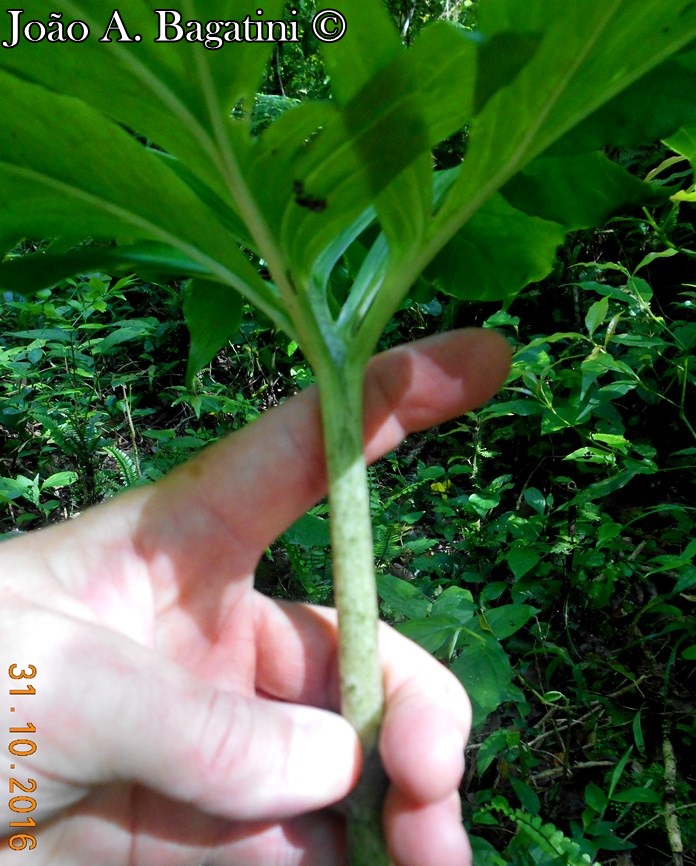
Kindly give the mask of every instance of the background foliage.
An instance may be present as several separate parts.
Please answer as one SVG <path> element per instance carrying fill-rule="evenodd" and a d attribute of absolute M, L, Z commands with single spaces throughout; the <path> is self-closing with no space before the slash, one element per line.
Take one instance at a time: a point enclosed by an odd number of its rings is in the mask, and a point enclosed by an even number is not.
<path fill-rule="evenodd" d="M 371 471 L 373 516 L 383 616 L 450 666 L 470 691 L 475 713 L 475 730 L 462 794 L 479 866 L 591 863 L 644 866 L 696 863 L 695 725 L 696 599 L 696 435 L 693 418 L 696 340 L 693 203 L 675 200 L 650 210 L 628 209 L 597 231 L 577 231 L 559 251 L 553 274 L 505 311 L 495 304 L 466 304 L 438 295 L 425 303 L 416 290 L 387 329 L 383 347 L 462 324 L 478 324 L 503 331 L 516 349 L 512 373 L 502 393 L 488 406 L 440 429 L 413 437 Z M 183 321 L 184 286 L 90 273 L 64 280 L 30 298 L 6 291 L 0 309 L 0 531 L 9 535 L 69 517 L 126 487 L 154 480 L 207 443 L 241 426 L 313 379 L 293 340 L 278 334 L 262 316 L 245 306 L 239 329 L 189 389 L 184 384 L 188 340 Z M 268 550 L 257 571 L 258 586 L 279 597 L 327 602 L 331 592 L 326 506 L 320 503 Z M 297 99 L 326 93 L 327 80 L 316 46 L 309 37 L 300 45 L 278 45 L 255 116 L 258 131 Z M 638 177 L 693 192 L 689 164 L 662 144 L 644 150 L 616 149 L 610 156 Z M 431 18 L 448 17 L 471 27 L 477 4 L 444 0 L 393 0 L 388 4 L 406 42 Z M 435 157 L 444 168 L 461 160 L 467 146 L 465 128 L 439 147 Z M 314 5 L 300 0 L 300 15 L 310 16 Z M 27 242 L 14 256 L 37 248 Z"/>

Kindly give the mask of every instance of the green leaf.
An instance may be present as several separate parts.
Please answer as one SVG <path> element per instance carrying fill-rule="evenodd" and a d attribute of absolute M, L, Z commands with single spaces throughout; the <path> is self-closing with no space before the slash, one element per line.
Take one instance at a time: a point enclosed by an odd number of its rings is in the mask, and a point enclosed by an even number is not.
<path fill-rule="evenodd" d="M 413 619 L 397 626 L 397 630 L 417 643 L 429 652 L 436 655 L 444 647 L 454 639 L 461 630 L 461 624 L 457 618 L 447 615 L 434 615 L 423 618 Z"/>
<path fill-rule="evenodd" d="M 73 471 L 62 471 L 51 475 L 43 481 L 40 488 L 41 490 L 63 488 L 61 487 L 69 486 L 77 482 L 78 478 L 78 474 Z"/>
<path fill-rule="evenodd" d="M 641 788 L 633 788 L 622 791 L 616 794 L 612 798 L 612 802 L 623 803 L 651 803 L 656 804 L 662 802 L 662 795 L 657 791 L 645 787 Z"/>
<path fill-rule="evenodd" d="M 590 783 L 585 787 L 584 798 L 587 805 L 599 814 L 603 813 L 607 806 L 608 800 L 603 790 L 599 786 L 594 783 Z"/>
<path fill-rule="evenodd" d="M 312 513 L 307 513 L 297 520 L 282 536 L 286 542 L 308 548 L 325 548 L 329 546 L 330 540 L 329 524 L 327 520 Z"/>
<path fill-rule="evenodd" d="M 510 782 L 523 808 L 533 815 L 537 815 L 541 807 L 541 803 L 538 796 L 528 784 L 518 779 L 511 778 Z"/>
<path fill-rule="evenodd" d="M 587 313 L 585 319 L 585 325 L 589 335 L 591 337 L 599 326 L 607 318 L 609 299 L 605 297 L 598 301 L 592 304 Z"/>
<path fill-rule="evenodd" d="M 666 17 L 663 0 L 571 0 L 563 4 L 563 14 L 549 18 L 547 4 L 540 0 L 529 0 L 523 6 L 514 0 L 493 0 L 482 7 L 480 23 L 484 32 L 544 33 L 538 50 L 509 86 L 501 88 L 473 121 L 467 157 L 462 172 L 433 224 L 432 238 L 450 236 L 519 171 L 607 103 L 696 37 L 696 7 L 688 0 L 671 3 Z"/>
<path fill-rule="evenodd" d="M 577 425 L 582 406 L 576 403 L 570 405 L 555 404 L 551 407 L 543 409 L 541 425 L 541 430 L 542 434 L 547 434 L 552 433 L 572 427 Z"/>
<path fill-rule="evenodd" d="M 634 844 L 630 842 L 612 835 L 599 835 L 593 838 L 593 844 L 598 850 L 615 851 L 623 851 L 635 848 Z"/>
<path fill-rule="evenodd" d="M 645 740 L 643 736 L 643 726 L 642 721 L 643 711 L 641 707 L 633 718 L 633 738 L 637 748 L 641 755 L 645 755 Z"/>
<path fill-rule="evenodd" d="M 479 775 L 481 777 L 499 754 L 509 749 L 518 747 L 520 742 L 520 733 L 511 729 L 499 728 L 488 736 L 481 744 L 477 754 L 476 763 L 476 767 Z"/>
<path fill-rule="evenodd" d="M 187 283 L 184 304 L 184 315 L 191 338 L 186 375 L 186 380 L 190 385 L 196 373 L 209 363 L 237 330 L 241 321 L 243 306 L 242 297 L 228 286 L 194 278 Z"/>
<path fill-rule="evenodd" d="M 611 775 L 609 789 L 607 795 L 610 800 L 614 800 L 614 792 L 623 774 L 633 749 L 631 745 L 619 760 Z"/>
<path fill-rule="evenodd" d="M 382 0 L 351 0 L 346 4 L 349 21 L 346 34 L 338 42 L 323 45 L 325 68 L 332 81 L 334 95 L 341 105 L 345 105 L 364 87 L 371 81 L 375 74 L 397 56 L 403 48 L 392 18 Z"/>
<path fill-rule="evenodd" d="M 165 164 L 132 137 L 85 104 L 21 80 L 0 70 L 4 112 L 0 135 L 0 240 L 8 248 L 22 237 L 115 238 L 154 241 L 164 246 L 175 248 L 219 280 L 237 288 L 281 325 L 288 323 L 269 287 L 261 280 L 233 242 L 219 220 Z"/>
<path fill-rule="evenodd" d="M 498 641 L 493 638 L 487 638 L 483 641 L 471 639 L 462 650 L 461 654 L 452 665 L 451 669 L 466 689 L 472 702 L 474 727 L 479 727 L 490 713 L 507 700 L 521 700 L 522 694 L 513 683 L 514 673 L 507 655 Z"/>
<path fill-rule="evenodd" d="M 424 32 L 411 50 L 399 50 L 360 89 L 346 88 L 351 95 L 340 112 L 323 106 L 323 121 L 310 132 L 310 111 L 292 110 L 282 132 L 292 136 L 292 146 L 279 149 L 276 136 L 266 140 L 254 158 L 254 189 L 263 182 L 268 197 L 268 178 L 261 166 L 274 162 L 272 170 L 279 180 L 272 186 L 277 214 L 282 214 L 281 236 L 298 273 L 309 272 L 313 261 L 333 238 L 375 201 L 388 236 L 402 244 L 420 239 L 432 205 L 431 147 L 464 125 L 472 106 L 476 56 L 475 44 L 462 33 L 442 22 Z M 291 118 L 306 125 L 304 134 L 300 137 L 290 124 Z"/>
<path fill-rule="evenodd" d="M 0 499 L 6 502 L 14 500 L 21 497 L 26 497 L 35 504 L 38 504 L 38 499 L 35 494 L 36 490 L 36 485 L 35 481 L 24 476 L 17 476 L 16 479 L 0 477 Z"/>
<path fill-rule="evenodd" d="M 592 483 L 578 493 L 571 502 L 577 505 L 607 496 L 615 491 L 624 488 L 637 473 L 632 469 L 623 469 L 614 475 L 600 481 Z"/>
<path fill-rule="evenodd" d="M 76 273 L 85 273 L 102 270 L 112 273 L 137 271 L 141 276 L 150 275 L 155 278 L 207 274 L 207 269 L 178 251 L 160 244 L 147 242 L 124 247 L 93 246 L 76 249 L 63 254 L 55 254 L 48 251 L 14 257 L 0 263 L 0 287 L 28 295 L 43 288 L 50 287 Z"/>
<path fill-rule="evenodd" d="M 526 214 L 515 208 L 500 195 L 495 195 L 455 236 L 438 255 L 426 271 L 426 276 L 434 281 L 439 288 L 451 295 L 472 300 L 494 300 L 509 301 L 525 286 L 548 275 L 554 264 L 557 250 L 565 238 L 565 229 L 559 224 Z"/>
<path fill-rule="evenodd" d="M 592 447 L 584 446 L 562 457 L 564 461 L 573 461 L 585 463 L 592 463 L 602 465 L 615 465 L 616 461 L 613 455 L 604 450 Z"/>
<path fill-rule="evenodd" d="M 426 28 L 420 35 L 415 45 L 404 58 L 408 63 L 406 70 L 390 69 L 390 74 L 422 92 L 421 112 L 430 148 L 460 129 L 470 117 L 473 110 L 473 92 L 476 70 L 476 54 L 474 44 L 469 34 L 440 21 Z M 432 206 L 432 186 L 431 155 L 426 152 L 382 192 L 377 201 L 377 211 L 381 225 L 389 241 L 392 255 L 407 251 L 423 237 Z"/>
<path fill-rule="evenodd" d="M 470 840 L 476 866 L 508 866 L 508 861 L 499 854 L 487 840 L 471 835 Z"/>
<path fill-rule="evenodd" d="M 92 352 L 95 354 L 102 354 L 110 351 L 113 347 L 132 340 L 140 340 L 150 335 L 157 325 L 157 321 L 153 318 L 145 318 L 143 319 L 134 319 L 117 323 L 118 327 L 112 331 L 105 337 L 94 341 L 92 345 Z"/>
<path fill-rule="evenodd" d="M 509 202 L 524 212 L 563 225 L 568 232 L 603 223 L 620 208 L 630 205 L 657 203 L 667 198 L 667 192 L 639 180 L 599 151 L 580 154 L 565 154 L 561 156 L 546 156 L 536 159 L 504 186 L 502 193 Z"/>
<path fill-rule="evenodd" d="M 377 579 L 377 587 L 379 596 L 388 607 L 396 613 L 409 618 L 417 618 L 424 617 L 430 608 L 430 603 L 420 590 L 405 581 L 388 574 L 378 574 Z"/>
<path fill-rule="evenodd" d="M 245 100 L 249 109 L 272 49 L 271 42 L 239 41 L 216 50 L 183 39 L 159 44 L 154 41 L 159 34 L 159 4 L 132 0 L 124 0 L 116 6 L 131 38 L 140 33 L 140 42 L 119 42 L 117 28 L 112 29 L 111 42 L 101 42 L 114 9 L 85 0 L 70 0 L 61 5 L 67 15 L 87 22 L 92 32 L 89 38 L 74 49 L 22 42 L 11 50 L 1 52 L 0 65 L 53 90 L 76 96 L 178 157 L 215 189 L 229 181 L 229 165 L 224 162 L 226 130 L 223 121 L 240 100 Z M 230 5 L 222 0 L 185 0 L 177 7 L 183 22 L 230 19 Z M 235 0 L 234 19 L 258 21 L 256 0 Z M 284 0 L 264 0 L 264 20 L 278 19 Z M 55 7 L 49 0 L 35 0 L 31 14 L 46 20 Z M 177 31 L 170 28 L 166 35 L 177 36 Z M 168 21 L 174 20 L 174 15 L 165 15 Z"/>
<path fill-rule="evenodd" d="M 599 526 L 597 532 L 597 545 L 602 546 L 610 542 L 620 536 L 623 529 L 623 525 L 615 522 L 607 522 Z"/>
<path fill-rule="evenodd" d="M 444 615 L 452 617 L 456 619 L 460 625 L 467 622 L 473 618 L 476 608 L 471 591 L 458 586 L 449 586 L 438 595 L 433 604 L 432 609 L 432 615 Z"/>
<path fill-rule="evenodd" d="M 674 590 L 675 593 L 683 592 L 690 589 L 696 584 L 696 568 L 692 567 L 686 567 L 681 570 L 681 573 L 679 579 L 675 585 Z"/>
<path fill-rule="evenodd" d="M 667 139 L 666 143 L 671 149 L 688 158 L 692 165 L 696 167 L 696 122 L 694 125 L 683 127 Z"/>
<path fill-rule="evenodd" d="M 509 84 L 536 53 L 541 41 L 541 34 L 519 33 L 504 31 L 485 36 L 485 31 L 479 47 L 479 58 L 474 109 L 478 115 L 489 100 L 503 87 Z"/>
<path fill-rule="evenodd" d="M 499 504 L 500 500 L 499 494 L 489 492 L 482 494 L 474 493 L 467 497 L 462 498 L 465 504 L 479 516 L 484 517 Z"/>
<path fill-rule="evenodd" d="M 682 126 L 696 124 L 696 105 L 692 97 L 696 84 L 696 52 L 685 53 L 667 60 L 606 104 L 554 147 L 553 151 L 560 154 L 576 152 L 580 149 L 595 149 L 609 142 L 624 146 L 636 146 L 646 142 L 669 138 Z M 692 9 L 686 10 L 686 17 L 694 14 Z"/>
<path fill-rule="evenodd" d="M 542 492 L 534 487 L 528 487 L 524 489 L 523 496 L 526 503 L 535 511 L 539 514 L 544 514 L 546 507 L 546 499 Z"/>
<path fill-rule="evenodd" d="M 516 416 L 528 416 L 540 414 L 542 410 L 541 406 L 535 401 L 527 399 L 520 399 L 498 402 L 494 402 L 480 410 L 478 414 L 482 420 L 495 417 Z"/>
<path fill-rule="evenodd" d="M 516 632 L 526 624 L 540 610 L 527 604 L 514 603 L 487 610 L 481 615 L 481 625 L 483 629 L 490 631 L 497 640 L 503 640 Z"/>
<path fill-rule="evenodd" d="M 510 549 L 506 556 L 506 560 L 516 580 L 518 580 L 534 568 L 541 558 L 540 554 L 536 549 L 528 547 L 516 546 Z"/>

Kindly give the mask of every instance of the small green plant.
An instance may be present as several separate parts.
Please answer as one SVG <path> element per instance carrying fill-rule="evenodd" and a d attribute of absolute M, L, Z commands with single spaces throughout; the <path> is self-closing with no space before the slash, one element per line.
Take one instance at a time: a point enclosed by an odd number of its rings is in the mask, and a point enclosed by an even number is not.
<path fill-rule="evenodd" d="M 0 422 L 4 435 L 0 444 L 1 474 L 14 480 L 19 476 L 44 479 L 67 470 L 76 476 L 70 485 L 60 488 L 59 499 L 52 498 L 52 508 L 45 509 L 46 491 L 32 509 L 26 497 L 13 498 L 6 508 L 9 518 L 7 526 L 27 529 L 36 523 L 65 518 L 104 498 L 132 481 L 132 474 L 104 449 L 113 448 L 135 463 L 135 474 L 154 479 L 161 473 L 162 448 L 155 458 L 152 448 L 139 455 L 140 432 L 136 430 L 151 413 L 167 414 L 163 404 L 171 395 L 171 381 L 180 382 L 182 365 L 171 339 L 177 328 L 184 332 L 180 301 L 174 310 L 170 290 L 128 279 L 114 279 L 97 273 L 61 281 L 57 286 L 26 296 L 9 292 L 0 310 Z M 155 393 L 162 399 L 156 410 L 147 396 Z M 174 362 L 164 363 L 163 355 L 175 358 Z M 167 377 L 175 366 L 179 372 Z"/>
<path fill-rule="evenodd" d="M 593 857 L 582 851 L 579 845 L 551 824 L 544 823 L 540 817 L 525 810 L 512 808 L 504 797 L 495 797 L 481 812 L 481 823 L 485 822 L 486 813 L 498 813 L 513 824 L 524 841 L 520 850 L 528 850 L 532 847 L 537 849 L 541 856 L 536 857 L 534 863 L 545 862 L 546 858 L 551 858 L 548 862 L 558 866 L 592 866 Z"/>
<path fill-rule="evenodd" d="M 366 757 L 365 776 L 349 806 L 352 863 L 374 866 L 389 861 L 379 829 L 381 794 L 376 748 L 383 706 L 369 495 L 362 440 L 362 390 L 366 365 L 392 315 L 410 292 L 439 289 L 464 298 L 510 301 L 525 285 L 546 276 L 566 232 L 599 223 L 619 205 L 667 199 L 670 190 L 641 182 L 602 152 L 602 146 L 664 139 L 694 119 L 691 97 L 696 71 L 696 7 L 688 0 L 677 0 L 666 13 L 661 0 L 586 0 L 555 6 L 540 1 L 488 0 L 480 4 L 476 34 L 441 20 L 423 29 L 407 50 L 380 0 L 338 2 L 347 31 L 322 51 L 333 98 L 306 101 L 282 113 L 259 134 L 253 122 L 255 97 L 272 45 L 253 42 L 220 47 L 191 27 L 186 38 L 170 27 L 158 44 L 155 5 L 127 0 L 118 9 L 129 31 L 99 41 L 114 10 L 75 0 L 65 6 L 92 34 L 77 49 L 23 41 L 0 57 L 4 115 L 0 129 L 1 235 L 8 251 L 21 238 L 53 238 L 50 247 L 0 265 L 0 286 L 30 292 L 74 273 L 97 269 L 190 277 L 184 311 L 192 335 L 188 379 L 209 362 L 238 326 L 244 297 L 302 348 L 319 386 L 329 483 L 335 598 L 339 614 L 342 709 L 360 735 Z M 496 631 L 481 612 L 475 628 L 462 628 L 467 653 L 503 659 Z M 452 168 L 433 171 L 432 149 L 467 127 L 466 158 Z M 221 21 L 229 15 L 228 3 L 185 0 L 181 12 L 193 22 Z M 486 493 L 469 496 L 468 509 L 483 519 L 507 482 L 504 477 Z M 102 352 L 155 326 L 146 317 L 100 343 Z M 620 442 L 605 439 L 586 446 L 604 454 L 621 453 Z M 234 15 L 255 19 L 257 4 L 239 0 Z M 283 0 L 268 0 L 264 15 L 277 21 Z M 54 7 L 44 0 L 32 6 L 32 14 L 45 19 Z M 530 613 L 519 605 L 510 614 L 514 626 Z M 447 604 L 466 605 L 466 599 L 447 597 Z"/>

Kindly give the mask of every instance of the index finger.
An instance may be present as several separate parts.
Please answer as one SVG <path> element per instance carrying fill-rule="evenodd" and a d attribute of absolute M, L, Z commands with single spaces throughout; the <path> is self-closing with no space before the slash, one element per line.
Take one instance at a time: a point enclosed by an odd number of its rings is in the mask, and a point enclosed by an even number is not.
<path fill-rule="evenodd" d="M 202 544 L 207 551 L 220 540 L 229 554 L 234 543 L 234 555 L 252 567 L 265 548 L 327 491 L 317 390 L 311 389 L 263 415 L 252 424 L 202 452 L 199 456 L 177 469 L 157 486 L 162 503 L 163 522 L 158 529 L 186 548 L 188 556 L 193 557 Z M 372 461 L 396 446 L 407 433 L 432 426 L 468 411 L 488 399 L 502 384 L 509 368 L 510 350 L 504 339 L 493 332 L 474 329 L 443 334 L 394 349 L 374 358 L 368 370 L 365 388 L 365 433 L 367 461 Z M 222 537 L 215 539 L 215 526 L 224 531 Z M 203 537 L 200 528 L 207 514 L 206 531 Z M 190 519 L 197 510 L 197 520 Z"/>

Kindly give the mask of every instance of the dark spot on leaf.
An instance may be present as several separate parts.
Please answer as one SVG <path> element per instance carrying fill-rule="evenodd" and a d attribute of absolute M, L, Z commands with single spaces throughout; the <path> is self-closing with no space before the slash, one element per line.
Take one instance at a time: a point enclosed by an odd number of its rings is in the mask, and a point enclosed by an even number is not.
<path fill-rule="evenodd" d="M 313 212 L 320 212 L 326 209 L 327 205 L 327 201 L 324 199 L 316 198 L 309 196 L 302 196 L 295 199 L 297 204 L 308 209 Z"/>
<path fill-rule="evenodd" d="M 298 180 L 293 180 L 293 191 L 295 195 L 295 201 L 299 206 L 304 207 L 313 212 L 320 212 L 326 209 L 327 205 L 326 199 L 316 197 L 305 193 L 303 182 Z"/>

